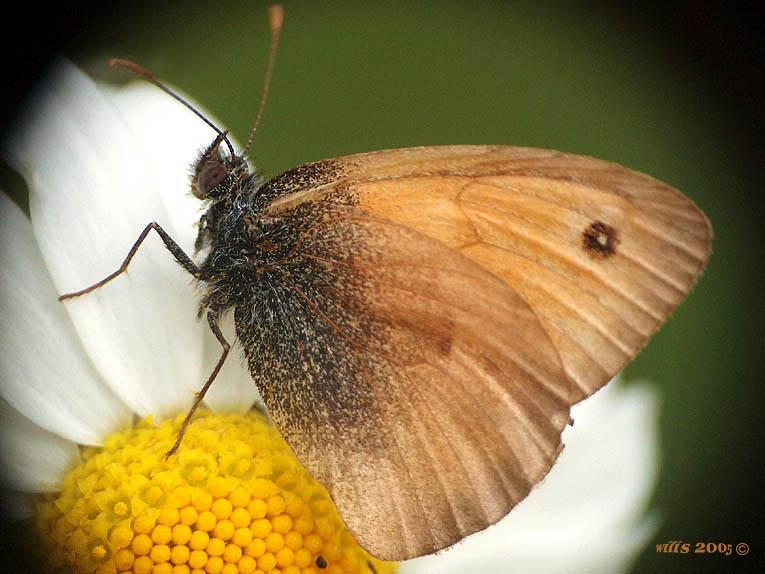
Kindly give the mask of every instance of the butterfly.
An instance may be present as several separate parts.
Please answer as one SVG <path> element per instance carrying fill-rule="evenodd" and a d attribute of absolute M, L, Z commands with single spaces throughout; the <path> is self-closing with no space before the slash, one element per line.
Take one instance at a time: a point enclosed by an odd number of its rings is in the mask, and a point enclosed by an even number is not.
<path fill-rule="evenodd" d="M 349 530 L 369 553 L 384 560 L 406 560 L 442 549 L 500 520 L 546 476 L 563 448 L 561 437 L 573 405 L 600 389 L 635 356 L 694 287 L 710 254 L 712 231 L 709 221 L 693 202 L 671 186 L 611 162 L 551 150 L 493 145 L 418 147 L 360 154 L 308 163 L 263 182 L 245 160 L 254 132 L 243 152 L 237 153 L 226 135 L 143 68 L 121 59 L 113 62 L 153 82 L 203 118 L 218 134 L 193 165 L 191 190 L 208 207 L 200 219 L 196 250 L 206 255 L 198 264 L 156 223 L 148 224 L 117 271 L 88 288 L 61 296 L 62 300 L 86 294 L 122 274 L 149 233 L 155 231 L 178 262 L 195 277 L 202 290 L 200 310 L 222 347 L 221 357 L 198 396 L 169 455 L 176 451 L 198 405 L 226 359 L 231 347 L 218 326 L 223 314 L 233 311 L 237 337 L 271 419 L 303 465 L 327 488 Z M 271 7 L 272 51 L 264 90 L 267 94 L 283 14 L 280 7 Z"/>

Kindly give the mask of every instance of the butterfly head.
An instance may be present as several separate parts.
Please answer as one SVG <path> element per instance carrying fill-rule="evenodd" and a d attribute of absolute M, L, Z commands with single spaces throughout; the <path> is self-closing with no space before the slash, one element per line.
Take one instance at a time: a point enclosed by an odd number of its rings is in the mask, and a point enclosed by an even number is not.
<path fill-rule="evenodd" d="M 231 194 L 234 187 L 248 171 L 247 161 L 242 157 L 221 146 L 224 142 L 228 143 L 227 132 L 221 132 L 212 143 L 201 154 L 192 166 L 191 191 L 194 196 L 201 200 L 215 200 Z"/>

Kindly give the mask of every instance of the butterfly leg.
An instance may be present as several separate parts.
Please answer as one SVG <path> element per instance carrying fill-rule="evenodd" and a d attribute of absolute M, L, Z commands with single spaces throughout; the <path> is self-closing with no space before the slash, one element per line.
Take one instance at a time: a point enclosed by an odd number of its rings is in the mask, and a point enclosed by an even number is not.
<path fill-rule="evenodd" d="M 171 253 L 179 264 L 187 271 L 197 278 L 199 274 L 199 268 L 182 249 L 158 223 L 152 222 L 147 225 L 141 233 L 124 260 L 117 270 L 98 282 L 82 290 L 65 294 L 59 297 L 59 302 L 83 295 L 95 290 L 101 287 L 127 270 L 128 266 L 144 240 L 152 230 L 156 231 L 163 241 L 166 247 Z"/>
<path fill-rule="evenodd" d="M 201 390 L 197 392 L 193 403 L 182 424 L 175 443 L 171 449 L 165 454 L 166 459 L 177 451 L 181 443 L 187 428 L 194 414 L 209 388 L 219 373 L 226 359 L 230 349 L 230 345 L 222 333 L 219 326 L 219 314 L 218 310 L 214 308 L 209 308 L 207 314 L 207 318 L 210 328 L 222 347 L 222 353 L 214 369 Z"/>

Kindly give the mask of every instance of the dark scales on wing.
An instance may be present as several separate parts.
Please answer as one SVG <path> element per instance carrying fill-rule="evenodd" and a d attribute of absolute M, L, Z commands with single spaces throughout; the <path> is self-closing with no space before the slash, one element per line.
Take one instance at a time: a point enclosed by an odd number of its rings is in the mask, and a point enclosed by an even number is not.
<path fill-rule="evenodd" d="M 236 330 L 252 375 L 273 418 L 289 442 L 305 441 L 334 429 L 338 440 L 355 441 L 366 450 L 379 448 L 376 430 L 371 428 L 377 418 L 377 402 L 368 380 L 389 378 L 385 364 L 366 352 L 366 348 L 389 348 L 388 326 L 369 312 L 370 287 L 364 274 L 342 265 L 342 261 L 366 253 L 369 262 L 375 254 L 365 247 L 376 238 L 347 218 L 348 203 L 306 202 L 286 214 L 274 217 L 264 212 L 269 203 L 282 195 L 337 179 L 341 170 L 331 160 L 302 166 L 263 183 L 243 165 L 230 165 L 225 192 L 213 194 L 207 211 L 201 218 L 197 247 L 209 251 L 201 265 L 200 284 L 204 292 L 200 309 L 234 310 Z M 198 165 L 194 175 L 206 169 Z M 227 162 L 219 154 L 216 161 Z"/>

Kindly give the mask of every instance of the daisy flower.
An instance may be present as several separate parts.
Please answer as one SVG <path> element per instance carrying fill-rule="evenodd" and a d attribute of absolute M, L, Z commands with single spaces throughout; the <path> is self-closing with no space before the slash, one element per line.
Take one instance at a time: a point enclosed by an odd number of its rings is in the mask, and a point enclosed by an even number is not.
<path fill-rule="evenodd" d="M 79 573 L 226 574 L 287 574 L 503 572 L 624 572 L 653 531 L 654 521 L 642 515 L 657 473 L 656 399 L 648 384 L 608 388 L 574 408 L 575 425 L 563 436 L 568 448 L 546 480 L 507 519 L 442 553 L 396 565 L 369 558 L 345 529 L 325 490 L 304 471 L 261 410 L 258 394 L 245 368 L 236 359 L 228 361 L 204 400 L 206 407 L 190 426 L 178 456 L 163 459 L 194 396 L 217 359 L 220 345 L 196 318 L 197 303 L 188 278 L 154 237 L 144 243 L 126 275 L 91 293 L 62 305 L 56 296 L 90 285 L 115 270 L 147 222 L 158 221 L 188 253 L 192 253 L 200 203 L 188 194 L 188 167 L 197 152 L 212 140 L 208 127 L 154 87 L 139 83 L 118 89 L 96 84 L 70 63 L 59 61 L 3 143 L 3 156 L 28 181 L 31 220 L 6 196 L 0 193 L 0 311 L 3 327 L 0 336 L 0 444 L 6 488 L 15 493 L 35 493 L 34 520 L 50 568 Z M 230 322 L 223 330 L 230 342 L 235 340 Z"/>

